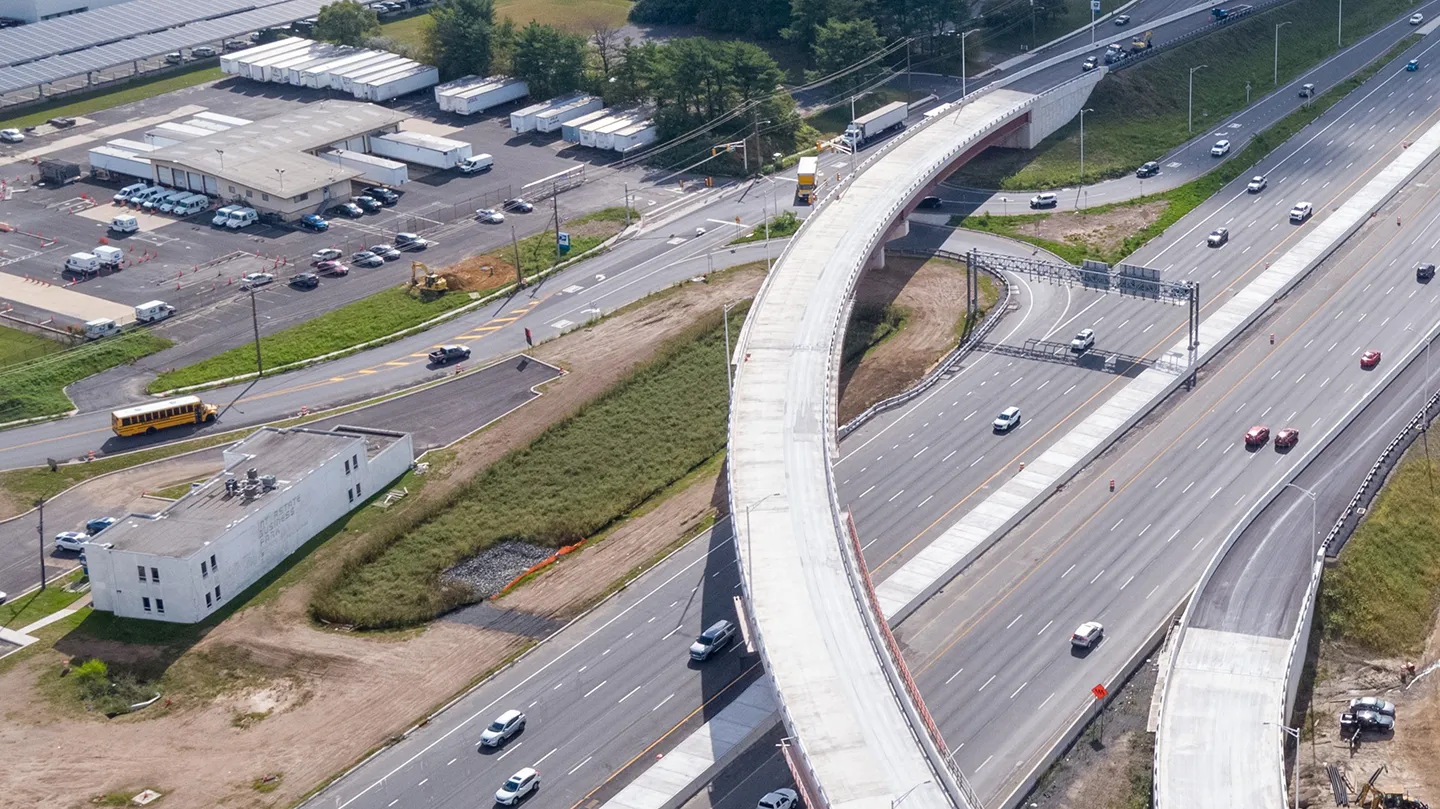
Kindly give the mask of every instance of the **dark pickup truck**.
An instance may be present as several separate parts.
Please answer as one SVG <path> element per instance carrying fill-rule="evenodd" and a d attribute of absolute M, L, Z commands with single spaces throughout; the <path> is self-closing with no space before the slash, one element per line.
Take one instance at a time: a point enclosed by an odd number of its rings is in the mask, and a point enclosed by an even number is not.
<path fill-rule="evenodd" d="M 429 353 L 428 357 L 430 362 L 438 365 L 470 358 L 471 352 L 468 347 L 459 345 L 445 345 Z"/>

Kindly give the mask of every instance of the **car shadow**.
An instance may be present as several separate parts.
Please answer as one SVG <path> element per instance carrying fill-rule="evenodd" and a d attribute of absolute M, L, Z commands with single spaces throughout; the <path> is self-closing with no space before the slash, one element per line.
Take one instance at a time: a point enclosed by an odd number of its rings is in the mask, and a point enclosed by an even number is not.
<path fill-rule="evenodd" d="M 1070 652 L 1072 658 L 1083 659 L 1089 656 L 1095 648 L 1099 646 L 1102 641 L 1098 641 L 1089 646 L 1079 646 L 1072 644 Z"/>

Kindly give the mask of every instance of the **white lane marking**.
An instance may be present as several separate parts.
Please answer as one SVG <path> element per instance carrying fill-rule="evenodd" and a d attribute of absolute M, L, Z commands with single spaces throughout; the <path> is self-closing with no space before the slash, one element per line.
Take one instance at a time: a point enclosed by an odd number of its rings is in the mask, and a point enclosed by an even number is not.
<path fill-rule="evenodd" d="M 1013 700 L 1028 684 L 1028 680 L 1023 684 L 1013 692 L 1009 699 Z"/>
<path fill-rule="evenodd" d="M 1162 485 L 1168 480 L 1168 476 L 1165 476 L 1156 484 L 1154 488 L 1157 489 Z"/>
<path fill-rule="evenodd" d="M 625 695 L 618 700 L 617 703 L 622 703 L 631 696 L 632 696 L 644 686 L 637 686 Z"/>
<path fill-rule="evenodd" d="M 1043 635 L 1054 623 L 1052 618 L 1039 632 L 1036 632 L 1037 636 Z"/>
<path fill-rule="evenodd" d="M 1198 548 L 1204 541 L 1204 536 L 1192 546 L 1192 550 L 1198 549 Z"/>
<path fill-rule="evenodd" d="M 572 775 L 587 763 L 594 757 L 588 757 L 582 761 L 573 768 L 567 772 L 567 775 Z"/>
<path fill-rule="evenodd" d="M 1182 491 L 1182 495 L 1188 492 L 1190 488 L 1194 485 L 1195 481 L 1193 481 L 1185 487 Z"/>
<path fill-rule="evenodd" d="M 1166 544 L 1169 544 L 1179 534 L 1182 529 L 1178 529 L 1166 540 Z"/>
<path fill-rule="evenodd" d="M 537 767 L 557 751 L 558 751 L 558 747 L 553 749 L 548 753 L 543 756 L 534 763 L 531 767 Z"/>
<path fill-rule="evenodd" d="M 949 460 L 949 458 L 956 454 L 959 450 L 953 450 L 942 459 L 942 463 Z"/>
<path fill-rule="evenodd" d="M 520 748 L 524 743 L 522 740 L 521 742 L 517 742 L 497 758 L 497 761 L 501 760 Z"/>
<path fill-rule="evenodd" d="M 1072 385 L 1061 395 L 1065 395 L 1069 393 L 1074 390 L 1074 388 L 1078 385 Z"/>
<path fill-rule="evenodd" d="M 887 500 L 887 503 L 891 502 L 895 499 L 899 497 L 904 492 L 904 488 L 895 493 L 892 497 Z"/>
<path fill-rule="evenodd" d="M 982 455 L 974 460 L 967 468 L 973 467 L 981 461 L 986 456 Z"/>
<path fill-rule="evenodd" d="M 862 498 L 876 487 L 872 485 L 861 493 L 857 498 L 858 499 Z"/>
<path fill-rule="evenodd" d="M 948 685 L 957 677 L 962 673 L 964 669 L 960 668 L 946 680 L 944 684 Z"/>
<path fill-rule="evenodd" d="M 1105 571 L 1103 568 L 1091 581 L 1090 584 L 1094 584 L 1101 577 Z"/>
<path fill-rule="evenodd" d="M 557 683 L 552 689 L 553 692 L 553 690 L 557 690 L 563 686 L 564 684 L 562 681 L 561 683 Z"/>
<path fill-rule="evenodd" d="M 1155 593 L 1158 589 L 1160 585 L 1157 584 L 1145 597 L 1147 599 Z"/>
<path fill-rule="evenodd" d="M 1006 627 L 1006 629 L 1012 628 L 1017 622 L 1023 618 L 1023 613 L 1016 616 Z"/>
<path fill-rule="evenodd" d="M 1124 590 L 1128 585 L 1136 576 L 1132 575 L 1121 585 L 1120 590 Z"/>
<path fill-rule="evenodd" d="M 962 417 L 962 422 L 966 421 L 978 413 L 978 410 L 976 410 L 971 413 L 963 418 Z"/>
<path fill-rule="evenodd" d="M 679 625 L 677 626 L 664 636 L 663 636 L 662 640 L 667 640 L 682 629 L 683 627 Z"/>
<path fill-rule="evenodd" d="M 452 765 L 459 759 L 457 758 L 452 758 L 448 763 L 447 761 L 447 766 Z"/>
<path fill-rule="evenodd" d="M 581 698 L 587 698 L 591 695 L 597 691 L 606 684 L 609 680 L 605 680 L 588 691 Z"/>
<path fill-rule="evenodd" d="M 977 693 L 982 691 L 995 679 L 997 675 L 993 675 L 978 689 Z"/>
<path fill-rule="evenodd" d="M 673 698 L 674 692 L 659 703 L 653 708 L 652 707 L 652 712 L 658 711 L 665 704 Z"/>
<path fill-rule="evenodd" d="M 1069 575 L 1068 573 L 1073 571 L 1077 565 L 1072 564 L 1062 575 L 1062 579 Z"/>
<path fill-rule="evenodd" d="M 1216 488 L 1214 493 L 1207 499 L 1213 499 L 1219 492 L 1223 490 L 1223 486 Z"/>
<path fill-rule="evenodd" d="M 1125 518 L 1123 517 L 1114 524 L 1110 530 L 1112 532 L 1122 524 Z"/>
<path fill-rule="evenodd" d="M 1047 379 L 1037 388 L 1037 392 L 1042 389 L 1048 384 L 1050 380 L 1048 379 Z"/>
<path fill-rule="evenodd" d="M 919 457 L 922 454 L 928 449 L 928 445 L 923 448 L 912 456 L 912 460 Z"/>
<path fill-rule="evenodd" d="M 923 507 L 927 503 L 932 499 L 934 495 L 932 494 L 919 504 L 918 503 L 917 508 Z"/>
<path fill-rule="evenodd" d="M 1054 697 L 1055 693 L 1053 691 L 1052 694 L 1047 697 L 1041 704 L 1038 709 L 1043 709 L 1046 704 Z"/>
<path fill-rule="evenodd" d="M 977 774 L 981 768 L 982 769 L 993 757 L 993 753 L 990 757 L 989 755 L 982 764 L 976 767 Z"/>

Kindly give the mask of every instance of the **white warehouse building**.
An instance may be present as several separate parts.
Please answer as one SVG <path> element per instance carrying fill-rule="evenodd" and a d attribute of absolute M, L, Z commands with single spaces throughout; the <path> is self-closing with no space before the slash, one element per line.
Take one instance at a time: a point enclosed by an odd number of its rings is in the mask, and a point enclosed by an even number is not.
<path fill-rule="evenodd" d="M 86 558 L 95 608 L 123 617 L 196 624 L 250 586 L 331 524 L 401 477 L 414 459 L 411 435 L 367 428 L 339 426 L 331 430 L 264 428 L 224 450 L 224 471 L 155 514 L 130 514 L 104 531 L 102 541 L 87 545 Z"/>

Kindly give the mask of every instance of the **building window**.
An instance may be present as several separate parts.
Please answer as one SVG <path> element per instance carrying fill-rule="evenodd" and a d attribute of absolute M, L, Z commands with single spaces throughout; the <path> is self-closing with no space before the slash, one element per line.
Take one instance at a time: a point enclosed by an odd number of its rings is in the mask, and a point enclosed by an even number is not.
<path fill-rule="evenodd" d="M 358 482 L 355 486 L 355 491 L 357 497 L 361 496 L 361 486 Z"/>
<path fill-rule="evenodd" d="M 164 614 L 165 610 L 163 599 L 156 598 L 155 602 L 156 608 L 156 612 L 160 614 Z"/>
<path fill-rule="evenodd" d="M 301 202 L 308 200 L 309 194 L 308 192 L 300 194 L 300 195 L 294 199 L 296 200 L 294 201 Z"/>
<path fill-rule="evenodd" d="M 151 605 L 149 597 L 142 597 L 142 605 L 143 611 L 147 613 L 151 612 Z"/>
<path fill-rule="evenodd" d="M 230 185 L 229 184 L 228 189 L 231 194 L 236 193 L 236 188 L 234 185 Z"/>
<path fill-rule="evenodd" d="M 354 493 L 353 489 L 347 488 L 347 494 L 349 502 L 353 504 L 354 498 Z"/>
<path fill-rule="evenodd" d="M 203 561 L 200 564 L 200 569 L 202 574 L 202 578 L 209 576 L 207 562 Z"/>
<path fill-rule="evenodd" d="M 270 196 L 266 193 L 262 193 L 262 200 L 264 201 L 268 201 L 270 200 Z"/>
<path fill-rule="evenodd" d="M 245 193 L 246 199 L 253 198 L 253 191 L 249 189 L 247 189 Z"/>
<path fill-rule="evenodd" d="M 352 456 L 352 462 L 355 468 L 358 470 L 358 454 Z"/>
<path fill-rule="evenodd" d="M 221 599 L 221 589 L 219 585 L 214 588 L 214 595 L 217 602 Z"/>
<path fill-rule="evenodd" d="M 205 595 L 207 609 L 212 608 L 212 596 L 208 591 Z"/>
<path fill-rule="evenodd" d="M 345 472 L 348 476 L 351 472 L 351 465 L 349 460 L 347 459 L 344 463 Z"/>
<path fill-rule="evenodd" d="M 143 583 L 147 581 L 146 576 L 145 567 L 142 565 L 137 565 L 137 569 L 138 577 L 139 581 Z"/>
<path fill-rule="evenodd" d="M 156 583 L 160 583 L 160 576 L 157 568 L 151 566 L 150 570 L 151 576 L 151 580 Z"/>
<path fill-rule="evenodd" d="M 218 563 L 215 555 L 210 555 L 210 566 L 212 570 L 218 570 Z"/>

